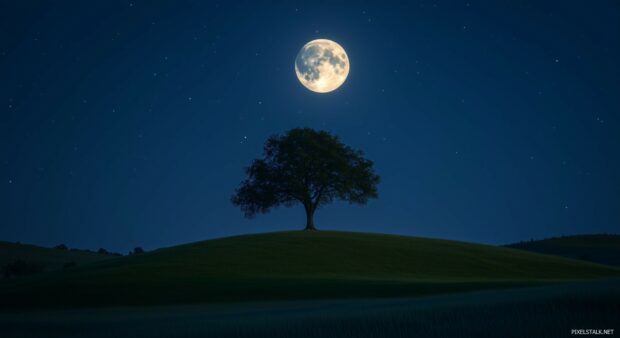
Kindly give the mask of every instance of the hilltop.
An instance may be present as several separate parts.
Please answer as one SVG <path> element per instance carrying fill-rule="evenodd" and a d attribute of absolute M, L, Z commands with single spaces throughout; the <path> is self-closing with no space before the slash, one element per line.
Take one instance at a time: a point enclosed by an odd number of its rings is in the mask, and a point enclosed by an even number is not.
<path fill-rule="evenodd" d="M 157 250 L 148 253 L 97 262 L 72 269 L 0 283 L 0 298 L 4 298 L 9 306 L 49 306 L 58 307 L 120 305 L 141 305 L 287 299 L 409 296 L 514 286 L 582 279 L 593 279 L 620 276 L 620 269 L 559 257 L 543 255 L 507 248 L 445 240 L 378 234 L 320 231 L 293 231 L 240 236 L 209 240 Z"/>

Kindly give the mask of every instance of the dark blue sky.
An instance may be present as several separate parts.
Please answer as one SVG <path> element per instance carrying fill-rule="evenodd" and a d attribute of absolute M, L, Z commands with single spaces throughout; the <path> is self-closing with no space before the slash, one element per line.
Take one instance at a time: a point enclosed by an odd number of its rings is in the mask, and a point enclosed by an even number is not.
<path fill-rule="evenodd" d="M 352 147 L 364 150 L 381 177 L 380 198 L 363 207 L 337 203 L 316 212 L 318 228 L 393 233 L 491 243 L 502 243 L 567 234 L 618 232 L 620 203 L 620 4 L 616 1 L 487 1 L 435 1 L 353 4 L 326 2 L 247 3 L 139 0 L 135 1 L 1 1 L 0 11 L 0 239 L 48 245 L 63 243 L 75 247 L 124 251 L 139 245 L 147 249 L 234 234 L 304 228 L 305 216 L 301 207 L 279 209 L 248 221 L 229 199 L 244 176 L 244 167 L 260 154 L 266 137 L 294 127 L 309 127 L 331 131 Z M 334 93 L 318 94 L 308 91 L 297 81 L 294 70 L 295 55 L 306 42 L 316 38 L 332 39 L 346 48 L 352 67 L 346 83 Z"/>

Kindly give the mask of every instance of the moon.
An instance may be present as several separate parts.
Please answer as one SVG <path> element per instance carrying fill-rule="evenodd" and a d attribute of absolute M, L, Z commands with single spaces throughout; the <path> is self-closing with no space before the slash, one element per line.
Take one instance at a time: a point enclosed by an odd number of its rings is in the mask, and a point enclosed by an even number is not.
<path fill-rule="evenodd" d="M 348 75 L 350 67 L 349 60 L 344 48 L 337 43 L 333 41 L 325 39 L 316 39 L 307 43 L 302 47 L 297 56 L 295 62 L 295 71 L 300 82 L 308 89 L 314 92 L 321 93 L 325 93 L 333 91 L 341 86 L 345 81 Z"/>

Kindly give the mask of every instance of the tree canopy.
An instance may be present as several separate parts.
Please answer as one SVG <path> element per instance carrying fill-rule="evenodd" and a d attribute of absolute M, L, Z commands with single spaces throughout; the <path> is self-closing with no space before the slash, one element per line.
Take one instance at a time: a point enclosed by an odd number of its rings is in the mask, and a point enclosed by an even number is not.
<path fill-rule="evenodd" d="M 373 162 L 364 158 L 362 151 L 354 149 L 340 142 L 339 138 L 325 131 L 318 131 L 308 128 L 295 128 L 282 135 L 274 135 L 267 140 L 264 147 L 264 158 L 255 160 L 246 170 L 247 177 L 241 184 L 232 198 L 232 203 L 240 207 L 246 217 L 252 218 L 259 213 L 266 213 L 278 205 L 292 206 L 298 203 L 304 206 L 307 218 L 306 230 L 316 230 L 313 216 L 317 209 L 335 200 L 342 200 L 358 204 L 366 204 L 369 199 L 378 197 L 377 186 L 380 179 L 373 171 Z"/>

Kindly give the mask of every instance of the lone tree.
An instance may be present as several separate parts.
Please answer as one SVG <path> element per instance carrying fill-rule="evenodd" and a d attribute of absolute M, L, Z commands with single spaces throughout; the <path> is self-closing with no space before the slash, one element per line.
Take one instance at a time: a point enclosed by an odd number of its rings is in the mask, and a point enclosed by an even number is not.
<path fill-rule="evenodd" d="M 316 230 L 314 223 L 314 213 L 320 207 L 337 199 L 364 205 L 369 199 L 378 197 L 377 188 L 379 177 L 373 173 L 373 162 L 364 158 L 362 152 L 341 143 L 337 137 L 325 131 L 318 131 L 307 128 L 295 128 L 282 135 L 275 135 L 269 138 L 264 147 L 264 158 L 254 160 L 251 166 L 246 169 L 247 178 L 243 181 L 232 198 L 232 203 L 241 208 L 247 218 L 252 218 L 258 213 L 268 213 L 272 208 L 282 205 L 289 207 L 299 203 L 304 206 L 307 219 L 305 230 Z"/>

